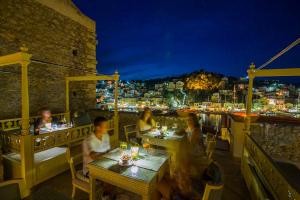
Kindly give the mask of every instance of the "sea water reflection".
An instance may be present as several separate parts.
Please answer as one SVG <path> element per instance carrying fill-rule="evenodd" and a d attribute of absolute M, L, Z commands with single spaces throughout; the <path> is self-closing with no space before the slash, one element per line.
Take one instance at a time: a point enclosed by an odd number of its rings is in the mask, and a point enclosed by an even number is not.
<path fill-rule="evenodd" d="M 220 130 L 224 125 L 225 120 L 226 116 L 227 115 L 216 114 L 200 113 L 201 121 L 203 127 L 208 127 L 212 128 L 217 132 L 221 131 Z"/>

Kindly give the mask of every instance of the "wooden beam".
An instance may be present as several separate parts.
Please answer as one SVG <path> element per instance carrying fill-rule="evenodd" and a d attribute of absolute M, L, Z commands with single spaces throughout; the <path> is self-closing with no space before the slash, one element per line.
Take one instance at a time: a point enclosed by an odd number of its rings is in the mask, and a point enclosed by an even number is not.
<path fill-rule="evenodd" d="M 80 76 L 70 77 L 66 77 L 66 80 L 69 81 L 93 81 L 104 80 L 108 80 L 117 81 L 119 78 L 119 76 L 113 75 L 100 75 L 98 76 L 94 75 L 92 76 Z"/>
<path fill-rule="evenodd" d="M 289 76 L 300 76 L 300 68 L 289 68 L 285 69 L 267 69 L 257 70 L 253 70 L 253 73 L 254 77 L 272 77 Z"/>
<path fill-rule="evenodd" d="M 65 87 L 65 93 L 66 97 L 65 102 L 66 111 L 65 111 L 67 114 L 67 123 L 70 123 L 71 121 L 70 111 L 69 100 L 69 80 L 66 80 Z"/>
<path fill-rule="evenodd" d="M 32 55 L 25 52 L 20 52 L 12 54 L 3 56 L 0 57 L 0 67 L 2 67 L 15 64 L 20 64 L 25 61 L 30 61 L 30 59 Z"/>

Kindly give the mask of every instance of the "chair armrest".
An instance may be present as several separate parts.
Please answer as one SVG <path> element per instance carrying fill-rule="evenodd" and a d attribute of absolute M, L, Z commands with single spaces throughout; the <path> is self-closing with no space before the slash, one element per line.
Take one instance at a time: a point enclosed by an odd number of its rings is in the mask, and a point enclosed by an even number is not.
<path fill-rule="evenodd" d="M 18 184 L 19 186 L 20 193 L 22 200 L 25 196 L 25 183 L 23 179 L 12 179 L 14 180 L 9 180 L 2 182 L 0 182 L 0 187 L 2 187 L 13 184 Z"/>
<path fill-rule="evenodd" d="M 218 189 L 222 189 L 224 185 L 223 183 L 217 184 L 207 183 L 206 185 L 207 189 L 217 190 Z"/>
<path fill-rule="evenodd" d="M 211 195 L 211 193 L 212 193 L 217 190 L 222 191 L 224 185 L 223 183 L 219 184 L 213 184 L 207 183 L 205 186 L 205 188 L 202 200 L 209 200 Z"/>

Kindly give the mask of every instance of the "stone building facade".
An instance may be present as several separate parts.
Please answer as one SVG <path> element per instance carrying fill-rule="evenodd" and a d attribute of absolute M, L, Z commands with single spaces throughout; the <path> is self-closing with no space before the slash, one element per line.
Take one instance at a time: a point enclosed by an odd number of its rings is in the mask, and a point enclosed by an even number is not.
<path fill-rule="evenodd" d="M 31 116 L 37 115 L 37 112 L 43 107 L 48 107 L 55 113 L 65 112 L 65 76 L 91 75 L 96 73 L 96 43 L 97 45 L 95 22 L 81 13 L 71 0 L 0 0 L 0 56 L 18 52 L 21 46 L 25 46 L 29 49 L 28 51 L 32 55 L 32 62 L 29 66 L 29 82 L 30 110 Z M 0 68 L 0 119 L 16 118 L 21 116 L 21 93 L 20 66 L 7 66 Z M 89 109 L 95 107 L 95 93 L 96 83 L 93 81 L 89 82 L 78 82 L 70 83 L 70 101 L 71 111 L 78 110 Z"/>

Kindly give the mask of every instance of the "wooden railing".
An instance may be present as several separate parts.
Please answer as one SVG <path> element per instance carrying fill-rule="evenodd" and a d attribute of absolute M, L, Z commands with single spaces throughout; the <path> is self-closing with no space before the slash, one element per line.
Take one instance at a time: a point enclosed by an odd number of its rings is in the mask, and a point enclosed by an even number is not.
<path fill-rule="evenodd" d="M 87 137 L 87 136 L 93 132 L 94 128 L 92 124 L 88 124 L 90 125 L 87 125 L 60 130 L 47 133 L 45 133 L 37 135 L 32 135 L 32 144 L 34 153 L 46 150 L 51 148 L 68 144 L 78 141 L 82 140 Z M 19 133 L 11 131 L 12 132 L 6 132 L 2 134 L 4 146 L 7 151 L 15 152 L 19 152 L 20 148 L 21 137 Z M 108 123 L 108 130 L 113 130 L 113 120 L 109 120 Z"/>
<path fill-rule="evenodd" d="M 61 130 L 53 132 L 46 133 L 38 135 L 32 136 L 32 143 L 33 149 L 35 153 L 38 152 L 46 150 L 51 148 L 68 144 L 81 140 L 82 140 L 92 133 L 93 129 L 93 125 L 86 125 L 84 126 L 83 126 Z"/>
<path fill-rule="evenodd" d="M 6 131 L 17 130 L 21 128 L 21 118 L 16 118 L 12 119 L 8 119 L 0 120 L 0 131 Z M 67 113 L 59 113 L 57 114 L 52 114 L 52 117 L 57 119 L 58 120 L 62 120 L 62 119 L 67 117 Z M 30 117 L 30 124 L 34 124 L 40 117 L 41 116 L 32 116 L 34 117 Z"/>
<path fill-rule="evenodd" d="M 284 199 L 293 200 L 300 199 L 300 194 L 290 184 L 282 174 L 279 169 L 277 165 L 273 161 L 264 151 L 254 140 L 250 135 L 246 134 L 244 146 L 249 154 L 249 156 L 254 165 L 255 169 L 261 180 L 269 191 L 271 192 L 274 198 L 279 200 Z"/>
<path fill-rule="evenodd" d="M 2 139 L 3 143 L 3 147 L 4 151 L 18 152 L 20 151 L 20 147 L 21 139 L 19 134 L 17 133 L 12 132 L 8 132 L 4 134 L 1 134 Z"/>
<path fill-rule="evenodd" d="M 13 119 L 10 119 L 0 120 L 0 131 L 8 131 L 20 129 L 21 125 L 21 118 L 17 118 Z"/>

